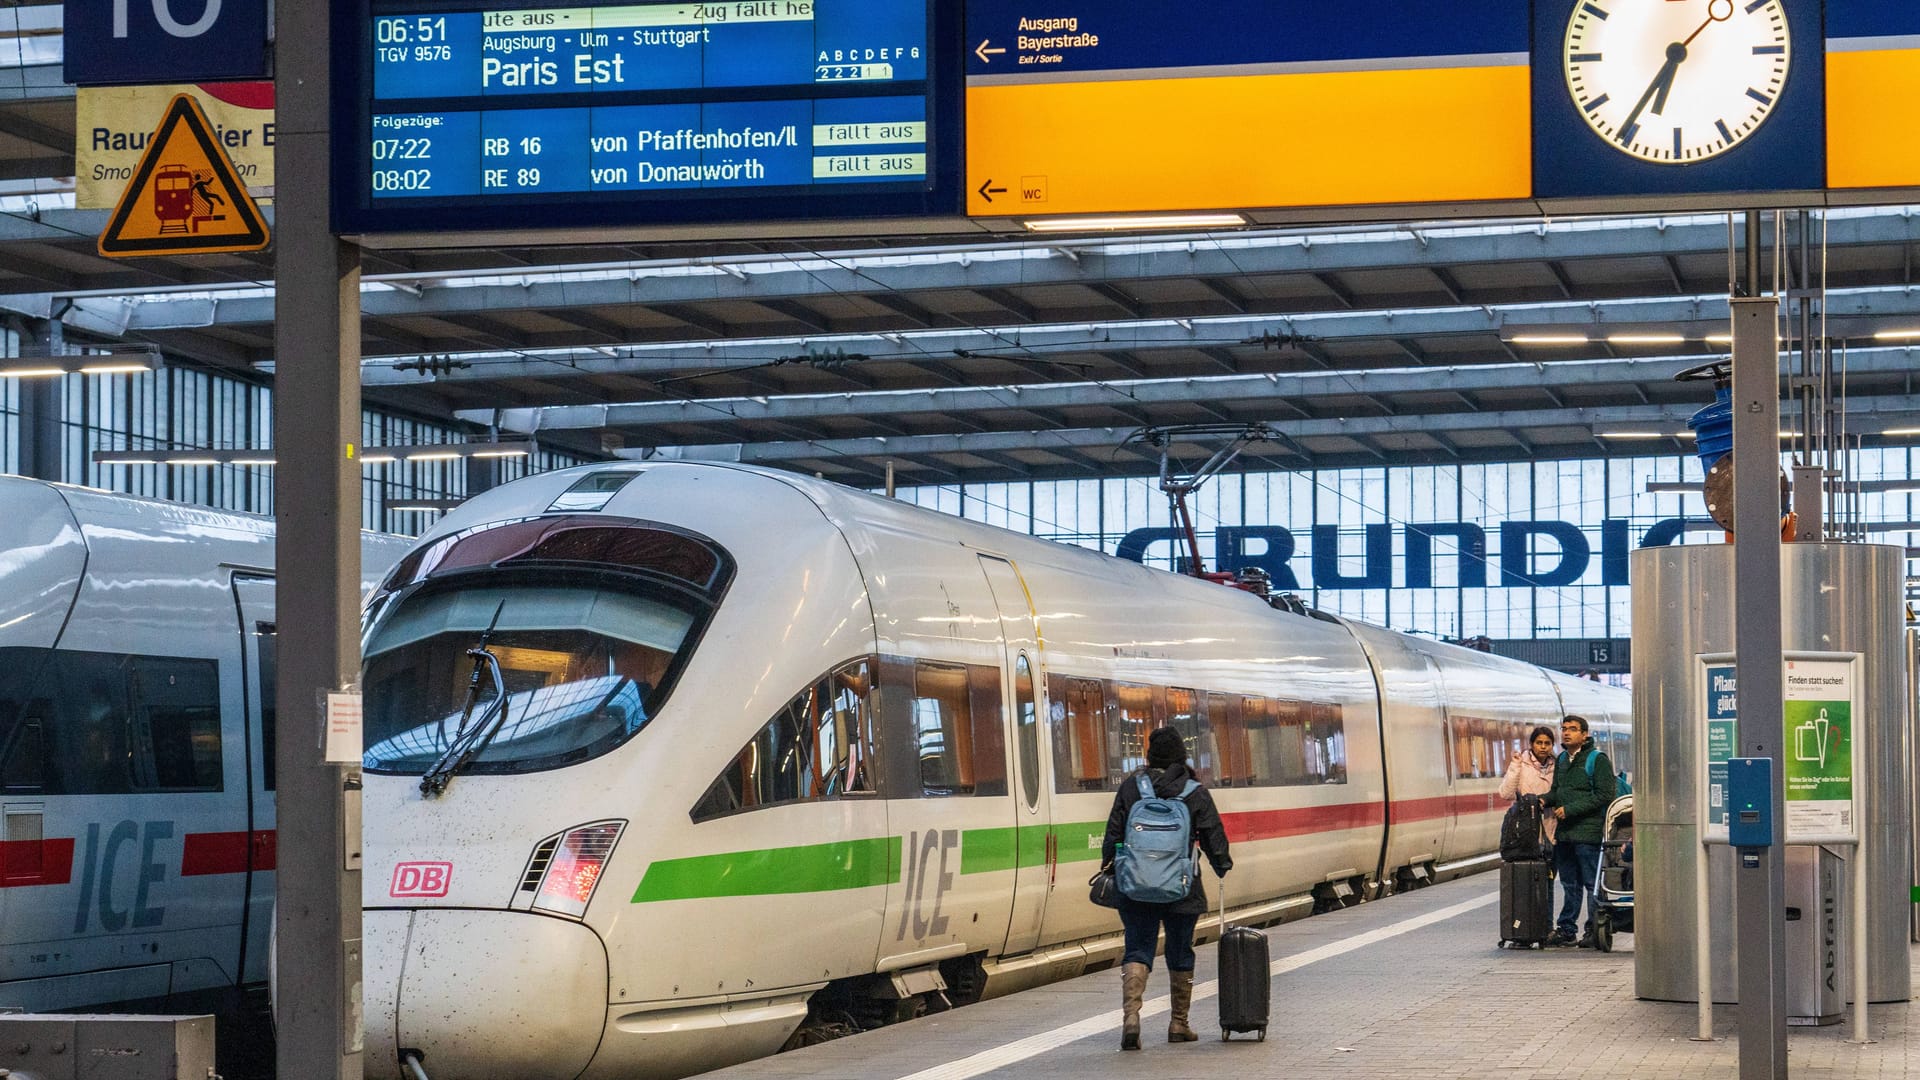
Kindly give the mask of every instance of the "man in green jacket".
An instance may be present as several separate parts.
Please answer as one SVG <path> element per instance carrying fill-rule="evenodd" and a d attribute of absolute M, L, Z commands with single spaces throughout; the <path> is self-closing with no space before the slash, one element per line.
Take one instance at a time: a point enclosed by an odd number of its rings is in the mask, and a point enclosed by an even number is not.
<path fill-rule="evenodd" d="M 1616 795 L 1617 787 L 1612 763 L 1592 742 L 1588 721 L 1582 716 L 1567 715 L 1561 725 L 1563 752 L 1558 755 L 1552 788 L 1542 801 L 1557 822 L 1554 850 L 1555 872 L 1562 885 L 1564 898 L 1555 929 L 1547 944 L 1553 947 L 1570 947 L 1576 944 L 1574 933 L 1585 900 L 1589 904 L 1583 934 L 1576 943 L 1581 947 L 1593 947 L 1594 895 L 1598 876 L 1603 828 L 1607 809 Z"/>

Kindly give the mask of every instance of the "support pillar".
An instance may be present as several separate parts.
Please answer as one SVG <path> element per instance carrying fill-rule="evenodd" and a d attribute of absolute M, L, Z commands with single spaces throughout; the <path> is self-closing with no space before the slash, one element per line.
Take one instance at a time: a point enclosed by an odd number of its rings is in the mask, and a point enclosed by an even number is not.
<path fill-rule="evenodd" d="M 280 733 L 277 745 L 277 1076 L 326 1080 L 359 1080 L 363 1075 L 359 767 L 324 763 L 322 693 L 358 683 L 361 500 L 359 255 L 330 232 L 331 9 L 327 0 L 278 0 L 275 11 L 278 51 L 275 238 L 276 262 L 275 420 Z"/>
<path fill-rule="evenodd" d="M 1785 1080 L 1787 1073 L 1784 816 L 1783 807 L 1783 664 L 1781 614 L 1780 471 L 1777 299 L 1750 297 L 1732 299 L 1734 439 L 1735 615 L 1738 692 L 1738 740 L 1742 756 L 1772 759 L 1773 848 L 1736 850 L 1736 940 L 1739 1006 L 1739 1075 L 1742 1080 Z M 1750 244 L 1757 239 L 1757 229 L 1749 228 Z M 1749 252 L 1750 268 L 1758 259 Z"/>

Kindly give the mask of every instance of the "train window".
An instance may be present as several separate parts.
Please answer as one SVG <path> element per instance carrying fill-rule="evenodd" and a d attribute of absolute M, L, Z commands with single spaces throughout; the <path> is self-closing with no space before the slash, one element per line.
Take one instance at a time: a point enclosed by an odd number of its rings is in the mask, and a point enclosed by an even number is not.
<path fill-rule="evenodd" d="M 596 511 L 602 509 L 618 491 L 638 475 L 641 470 L 601 470 L 590 473 L 572 485 L 549 505 L 548 512 L 565 512 Z"/>
<path fill-rule="evenodd" d="M 911 712 L 914 736 L 917 742 L 923 792 L 930 795 L 971 794 L 975 789 L 976 771 L 970 690 L 966 666 L 916 663 L 914 693 Z"/>
<path fill-rule="evenodd" d="M 640 731 L 661 708 L 675 672 L 683 662 L 707 609 L 675 592 L 653 587 L 628 589 L 563 583 L 481 586 L 418 592 L 406 598 L 372 628 L 365 667 L 366 768 L 391 774 L 425 771 L 444 751 L 466 712 L 468 679 L 474 662 L 466 653 L 492 625 L 487 648 L 498 661 L 508 701 L 499 729 L 465 767 L 471 773 L 519 773 L 564 766 L 606 753 Z M 473 716 L 485 716 L 496 695 L 484 675 Z"/>
<path fill-rule="evenodd" d="M 1207 707 L 1217 751 L 1215 786 L 1229 787 L 1250 785 L 1251 780 L 1246 732 L 1242 718 L 1243 698 L 1230 694 L 1208 694 Z"/>
<path fill-rule="evenodd" d="M 1145 746 L 1148 733 L 1160 724 L 1156 712 L 1154 687 L 1140 685 L 1116 683 L 1114 689 L 1116 723 L 1114 729 L 1118 737 L 1118 759 L 1113 762 L 1108 782 L 1116 785 L 1124 777 L 1145 764 Z M 1163 703 L 1158 715 L 1165 716 Z"/>
<path fill-rule="evenodd" d="M 1307 727 L 1308 707 L 1305 703 L 1287 700 L 1273 702 L 1274 736 L 1271 746 L 1273 753 L 1273 783 L 1281 785 L 1297 785 L 1319 782 L 1314 770 L 1313 751 Z"/>
<path fill-rule="evenodd" d="M 222 786 L 219 699 L 215 665 L 208 661 L 135 657 L 131 664 L 131 710 L 128 720 L 134 790 L 165 791 L 219 790 Z"/>
<path fill-rule="evenodd" d="M 30 650 L 0 650 L 0 663 L 35 673 L 0 689 L 0 787 L 53 794 L 112 795 L 154 791 L 217 791 L 223 787 L 217 663 L 211 660 L 127 656 L 101 653 L 33 650 L 33 662 L 6 654 Z"/>
<path fill-rule="evenodd" d="M 475 570 L 527 561 L 546 563 L 574 563 L 634 570 L 675 579 L 717 597 L 731 576 L 732 563 L 716 545 L 690 534 L 628 518 L 568 516 L 493 523 L 444 538 L 401 559 L 380 589 L 384 596 L 421 580 L 458 570 Z"/>
<path fill-rule="evenodd" d="M 1056 789 L 1062 792 L 1104 790 L 1108 785 L 1106 716 L 1102 684 L 1097 680 L 1055 676 L 1052 686 L 1056 723 L 1054 730 Z"/>
<path fill-rule="evenodd" d="M 1017 656 L 1014 672 L 1014 683 L 1018 752 L 1023 797 L 1029 809 L 1037 806 L 1040 789 L 1040 761 L 1038 743 L 1039 736 L 1034 681 L 1029 659 L 1024 652 Z"/>
<path fill-rule="evenodd" d="M 1212 783 L 1217 764 L 1213 733 L 1210 729 L 1204 706 L 1204 696 L 1191 689 L 1171 688 L 1165 692 L 1166 710 L 1166 724 L 1180 732 L 1190 760 L 1200 779 Z"/>
<path fill-rule="evenodd" d="M 1311 778 L 1320 783 L 1346 783 L 1348 776 L 1342 705 L 1327 703 L 1313 703 L 1310 712 L 1309 745 L 1312 749 L 1311 758 L 1318 770 L 1310 769 Z"/>
<path fill-rule="evenodd" d="M 854 792 L 873 792 L 871 763 L 870 663 L 863 659 L 837 669 L 824 685 L 815 759 L 819 764 L 819 795 L 830 796 Z"/>
<path fill-rule="evenodd" d="M 1278 735 L 1272 700 L 1261 697 L 1248 696 L 1241 699 L 1242 734 L 1247 751 L 1246 783 L 1256 786 L 1274 785 L 1282 782 L 1276 766 Z"/>
<path fill-rule="evenodd" d="M 1005 742 L 1006 722 L 1002 691 L 1002 675 L 998 666 L 968 665 L 968 672 L 972 737 L 970 741 L 974 763 L 973 795 L 1002 796 L 1008 794 L 1006 746 Z"/>
<path fill-rule="evenodd" d="M 1468 729 L 1469 718 L 1455 716 L 1449 718 L 1453 764 L 1452 773 L 1457 779 L 1472 779 L 1476 774 L 1471 735 Z"/>
<path fill-rule="evenodd" d="M 774 805 L 874 791 L 872 778 L 873 742 L 872 680 L 873 660 L 869 657 L 843 664 L 787 702 L 735 757 L 692 808 L 691 817 L 695 822 Z"/>
<path fill-rule="evenodd" d="M 39 717 L 27 717 L 12 726 L 11 734 L 0 746 L 0 790 L 37 792 L 44 786 L 47 770 L 43 724 Z"/>

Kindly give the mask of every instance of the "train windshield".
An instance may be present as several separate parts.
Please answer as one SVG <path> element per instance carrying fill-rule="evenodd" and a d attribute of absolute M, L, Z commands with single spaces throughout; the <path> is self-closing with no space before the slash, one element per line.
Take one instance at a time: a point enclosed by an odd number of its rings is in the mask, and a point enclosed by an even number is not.
<path fill-rule="evenodd" d="M 657 713 L 704 616 L 707 607 L 676 590 L 639 585 L 559 584 L 484 586 L 470 580 L 461 587 L 418 592 L 381 616 L 367 643 L 363 682 L 366 732 L 365 768 L 379 773 L 423 773 L 461 733 L 461 725 L 478 723 L 498 696 L 487 672 L 469 715 L 467 707 L 474 660 L 466 654 L 497 619 L 485 647 L 499 662 L 506 697 L 504 721 L 461 771 L 472 773 L 517 773 L 557 767 L 597 756 L 624 742 Z"/>

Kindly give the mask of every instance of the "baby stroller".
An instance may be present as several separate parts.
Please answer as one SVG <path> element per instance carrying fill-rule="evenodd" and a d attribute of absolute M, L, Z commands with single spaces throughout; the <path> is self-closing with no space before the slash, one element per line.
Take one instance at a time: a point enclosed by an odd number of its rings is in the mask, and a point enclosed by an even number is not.
<path fill-rule="evenodd" d="M 1608 806 L 1603 827 L 1600 863 L 1595 890 L 1594 943 L 1600 952 L 1611 952 L 1614 933 L 1633 933 L 1634 903 L 1633 844 L 1633 795 L 1627 794 L 1618 797 Z"/>

